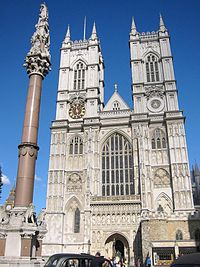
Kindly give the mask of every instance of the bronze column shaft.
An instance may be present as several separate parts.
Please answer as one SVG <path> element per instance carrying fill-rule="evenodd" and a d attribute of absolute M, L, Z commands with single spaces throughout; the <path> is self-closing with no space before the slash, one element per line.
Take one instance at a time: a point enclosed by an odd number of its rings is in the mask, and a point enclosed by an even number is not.
<path fill-rule="evenodd" d="M 42 85 L 42 76 L 38 74 L 31 74 L 29 82 L 29 86 L 24 121 L 22 137 L 22 142 L 19 146 L 19 157 L 18 168 L 16 189 L 15 202 L 15 206 L 21 207 L 25 207 L 32 203 L 33 199 L 33 193 L 35 170 L 35 162 L 37 158 L 37 154 L 38 148 L 37 144 L 39 121 L 40 104 Z"/>

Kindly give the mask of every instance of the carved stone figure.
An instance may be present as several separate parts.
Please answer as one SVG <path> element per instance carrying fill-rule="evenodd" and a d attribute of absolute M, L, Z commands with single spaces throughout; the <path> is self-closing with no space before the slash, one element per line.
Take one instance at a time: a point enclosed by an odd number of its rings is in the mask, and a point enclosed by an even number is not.
<path fill-rule="evenodd" d="M 37 221 L 37 225 L 40 226 L 46 226 L 45 219 L 46 213 L 46 209 L 42 208 L 44 209 L 41 209 L 40 213 L 38 214 Z"/>
<path fill-rule="evenodd" d="M 0 224 L 4 225 L 7 224 L 8 224 L 9 220 L 9 216 L 8 215 L 4 209 L 4 207 L 2 206 L 0 206 Z"/>
<path fill-rule="evenodd" d="M 154 187 L 158 188 L 159 187 L 169 187 L 170 185 L 170 178 L 169 174 L 165 169 L 159 168 L 160 169 L 156 170 L 154 178 Z"/>
<path fill-rule="evenodd" d="M 148 86 L 150 87 L 146 87 L 146 93 L 147 99 L 154 97 L 158 97 L 163 98 L 164 94 L 164 89 L 160 86 Z"/>
<path fill-rule="evenodd" d="M 40 22 L 44 21 L 48 19 L 48 12 L 47 8 L 45 4 L 41 4 L 40 11 L 39 19 L 38 23 L 42 23 Z"/>
<path fill-rule="evenodd" d="M 82 181 L 80 176 L 76 173 L 72 173 L 69 177 L 67 184 L 67 190 L 70 191 L 81 191 L 82 189 Z"/>
<path fill-rule="evenodd" d="M 27 223 L 35 223 L 36 221 L 36 217 L 35 219 L 36 215 L 35 217 L 34 207 L 33 203 L 30 203 L 30 204 L 26 211 L 24 215 L 24 222 Z"/>

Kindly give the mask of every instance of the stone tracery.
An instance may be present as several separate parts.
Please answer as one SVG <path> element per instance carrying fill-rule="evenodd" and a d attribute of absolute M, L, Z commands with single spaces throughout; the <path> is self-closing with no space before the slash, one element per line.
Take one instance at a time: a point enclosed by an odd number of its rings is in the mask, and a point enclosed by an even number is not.
<path fill-rule="evenodd" d="M 163 187 L 161 188 L 165 187 L 169 187 L 170 185 L 170 177 L 169 173 L 164 169 L 160 168 L 157 170 L 156 171 L 154 177 L 154 187 L 156 188 Z"/>
<path fill-rule="evenodd" d="M 82 189 L 82 180 L 80 176 L 76 173 L 72 173 L 69 177 L 67 183 L 67 190 L 73 192 L 81 191 Z"/>

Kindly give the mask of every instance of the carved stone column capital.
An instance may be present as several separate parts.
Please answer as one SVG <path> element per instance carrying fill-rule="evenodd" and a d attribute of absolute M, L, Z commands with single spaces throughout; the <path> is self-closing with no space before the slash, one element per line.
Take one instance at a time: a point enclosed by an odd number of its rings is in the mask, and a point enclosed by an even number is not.
<path fill-rule="evenodd" d="M 44 78 L 48 73 L 50 69 L 51 64 L 49 59 L 46 57 L 42 57 L 41 54 L 37 54 L 39 55 L 27 55 L 27 57 L 25 59 L 24 67 L 25 66 L 27 70 L 27 73 L 29 76 L 33 74 L 38 74 L 42 76 Z"/>

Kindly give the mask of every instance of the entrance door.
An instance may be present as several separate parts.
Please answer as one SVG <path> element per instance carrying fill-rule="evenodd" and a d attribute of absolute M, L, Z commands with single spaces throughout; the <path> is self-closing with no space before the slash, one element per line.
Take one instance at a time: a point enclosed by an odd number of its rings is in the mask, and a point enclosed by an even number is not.
<path fill-rule="evenodd" d="M 129 245 L 127 239 L 123 236 L 119 234 L 113 234 L 106 240 L 105 244 L 106 256 L 109 258 L 119 257 L 125 259 L 129 261 Z"/>
<path fill-rule="evenodd" d="M 124 245 L 122 241 L 120 240 L 116 240 L 115 242 L 115 246 L 114 251 L 115 249 L 115 254 L 123 258 L 124 258 Z"/>

